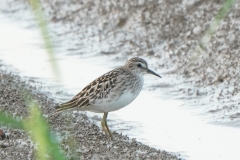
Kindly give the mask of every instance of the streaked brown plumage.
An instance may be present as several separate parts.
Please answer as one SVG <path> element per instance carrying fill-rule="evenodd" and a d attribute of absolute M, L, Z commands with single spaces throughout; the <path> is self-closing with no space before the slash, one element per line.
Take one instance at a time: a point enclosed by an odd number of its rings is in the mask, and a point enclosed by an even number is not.
<path fill-rule="evenodd" d="M 161 77 L 152 71 L 148 69 L 147 62 L 140 58 L 136 57 L 130 59 L 125 65 L 119 68 L 113 70 L 103 75 L 95 80 L 87 86 L 79 93 L 68 102 L 64 103 L 57 107 L 57 111 L 62 111 L 68 109 L 76 109 L 84 111 L 90 111 L 100 113 L 104 113 L 102 123 L 103 131 L 107 134 L 112 138 L 111 132 L 109 131 L 106 120 L 108 112 L 117 110 L 126 106 L 134 100 L 139 94 L 143 86 L 143 76 L 146 72 L 157 76 L 161 78 Z"/>

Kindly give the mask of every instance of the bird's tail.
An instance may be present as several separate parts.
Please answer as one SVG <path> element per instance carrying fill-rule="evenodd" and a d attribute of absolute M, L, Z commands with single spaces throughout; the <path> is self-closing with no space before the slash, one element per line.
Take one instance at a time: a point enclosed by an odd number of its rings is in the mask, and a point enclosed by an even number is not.
<path fill-rule="evenodd" d="M 57 110 L 56 112 L 60 112 L 64 110 L 68 110 L 69 109 L 74 108 L 76 103 L 74 99 L 73 99 L 69 101 L 61 104 L 55 107 Z"/>

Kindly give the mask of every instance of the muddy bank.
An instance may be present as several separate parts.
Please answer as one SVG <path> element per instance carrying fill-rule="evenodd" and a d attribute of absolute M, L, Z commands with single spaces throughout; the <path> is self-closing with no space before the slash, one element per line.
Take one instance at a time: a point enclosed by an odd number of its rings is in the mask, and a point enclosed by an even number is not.
<path fill-rule="evenodd" d="M 44 85 L 33 79 L 26 77 L 22 78 L 15 74 L 13 74 L 1 69 L 6 67 L 1 64 L 0 71 L 0 111 L 2 111 L 21 118 L 27 117 L 28 113 L 28 108 L 23 100 L 27 98 L 23 96 L 25 92 L 30 92 L 40 105 L 44 116 L 47 117 L 47 120 L 51 126 L 53 131 L 55 131 L 61 144 L 62 149 L 66 152 L 69 159 L 152 159 L 177 160 L 177 157 L 165 151 L 161 151 L 142 144 L 134 140 L 115 132 L 113 134 L 115 141 L 108 140 L 99 127 L 89 120 L 85 114 L 68 112 L 60 114 L 53 114 L 55 111 L 54 107 L 58 104 L 51 98 L 51 94 L 44 91 Z M 21 130 L 8 128 L 8 127 L 0 125 L 1 132 L 0 145 L 0 159 L 8 160 L 19 159 L 34 159 L 34 146 L 32 142 L 29 138 L 26 132 Z"/>

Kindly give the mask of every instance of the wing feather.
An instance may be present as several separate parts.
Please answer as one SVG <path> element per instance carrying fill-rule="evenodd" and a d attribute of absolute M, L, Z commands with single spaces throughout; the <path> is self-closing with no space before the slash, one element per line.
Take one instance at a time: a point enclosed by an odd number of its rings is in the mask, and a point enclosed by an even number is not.
<path fill-rule="evenodd" d="M 61 105 L 57 107 L 57 111 L 60 111 L 73 108 L 86 109 L 90 106 L 92 101 L 98 99 L 107 98 L 112 89 L 115 87 L 117 82 L 118 78 L 121 74 L 122 73 L 120 69 L 116 69 L 114 70 L 109 72 L 103 75 L 92 82 L 88 85 L 79 93 L 69 101 L 65 103 L 59 104 Z"/>

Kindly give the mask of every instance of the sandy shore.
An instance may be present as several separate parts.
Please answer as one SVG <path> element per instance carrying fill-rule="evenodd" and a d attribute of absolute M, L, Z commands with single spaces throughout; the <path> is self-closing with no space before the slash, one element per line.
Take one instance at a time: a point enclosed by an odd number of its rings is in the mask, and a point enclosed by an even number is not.
<path fill-rule="evenodd" d="M 114 141 L 108 140 L 99 127 L 92 122 L 90 122 L 85 114 L 77 113 L 71 115 L 72 111 L 65 114 L 53 114 L 55 110 L 54 108 L 57 104 L 51 97 L 50 93 L 45 93 L 40 89 L 38 82 L 33 79 L 25 77 L 23 78 L 15 74 L 11 74 L 8 72 L 2 70 L 3 65 L 0 64 L 0 88 L 0 110 L 2 111 L 21 118 L 27 117 L 28 113 L 28 108 L 25 103 L 22 93 L 27 91 L 31 93 L 41 106 L 42 111 L 44 116 L 48 117 L 47 119 L 52 128 L 53 131 L 57 132 L 59 139 L 61 139 L 61 146 L 63 150 L 65 150 L 69 158 L 76 159 L 126 159 L 142 159 L 177 160 L 177 157 L 169 153 L 155 149 L 122 135 L 119 133 L 114 132 L 113 135 L 115 139 Z M 25 131 L 10 128 L 0 125 L 1 128 L 7 138 L 1 136 L 3 140 L 0 139 L 0 159 L 4 160 L 23 159 L 34 159 L 34 146 L 28 135 Z"/>

